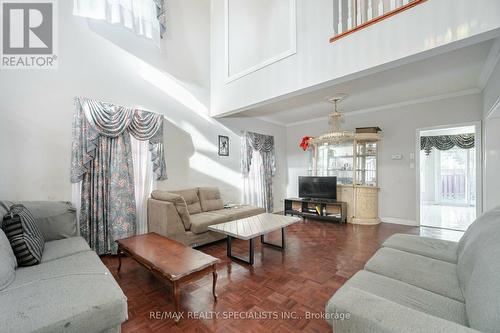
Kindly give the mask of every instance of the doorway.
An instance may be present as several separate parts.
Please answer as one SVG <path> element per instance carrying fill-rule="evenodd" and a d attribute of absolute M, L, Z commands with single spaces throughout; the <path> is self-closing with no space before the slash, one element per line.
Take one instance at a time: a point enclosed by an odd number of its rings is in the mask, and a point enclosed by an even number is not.
<path fill-rule="evenodd" d="M 480 203 L 480 141 L 480 127 L 477 123 L 472 125 L 446 127 L 418 130 L 419 156 L 419 207 L 420 225 L 423 226 L 465 231 L 475 219 L 479 211 Z"/>

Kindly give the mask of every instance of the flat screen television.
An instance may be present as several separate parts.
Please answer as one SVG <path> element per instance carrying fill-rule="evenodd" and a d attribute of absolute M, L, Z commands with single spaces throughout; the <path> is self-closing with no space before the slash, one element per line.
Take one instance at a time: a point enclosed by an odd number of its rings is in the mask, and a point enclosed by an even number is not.
<path fill-rule="evenodd" d="M 337 200 L 337 177 L 303 176 L 299 176 L 299 198 L 324 199 Z"/>

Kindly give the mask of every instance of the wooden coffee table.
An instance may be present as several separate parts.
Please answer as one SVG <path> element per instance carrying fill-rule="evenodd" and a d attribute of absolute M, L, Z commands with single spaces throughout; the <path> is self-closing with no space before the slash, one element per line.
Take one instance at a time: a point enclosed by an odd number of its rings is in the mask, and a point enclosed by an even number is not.
<path fill-rule="evenodd" d="M 123 239 L 117 240 L 119 261 L 118 272 L 120 272 L 121 266 L 121 254 L 125 254 L 135 260 L 144 267 L 161 278 L 169 281 L 173 287 L 173 295 L 176 314 L 175 321 L 178 322 L 180 318 L 180 285 L 201 277 L 212 272 L 213 278 L 212 293 L 215 301 L 217 301 L 216 287 L 217 277 L 216 265 L 220 260 L 197 250 L 191 248 L 183 244 L 160 235 L 156 233 L 149 233 L 143 235 L 135 236 Z"/>

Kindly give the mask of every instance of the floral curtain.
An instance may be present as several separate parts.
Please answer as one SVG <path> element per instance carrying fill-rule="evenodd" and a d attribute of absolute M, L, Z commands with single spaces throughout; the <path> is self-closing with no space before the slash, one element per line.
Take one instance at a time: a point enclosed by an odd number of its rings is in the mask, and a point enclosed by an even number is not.
<path fill-rule="evenodd" d="M 475 135 L 472 133 L 468 134 L 451 135 L 433 136 L 421 136 L 420 142 L 421 150 L 425 151 L 426 155 L 429 155 L 433 148 L 440 150 L 447 150 L 451 149 L 456 146 L 465 149 L 472 149 L 475 145 Z"/>
<path fill-rule="evenodd" d="M 263 196 L 264 198 L 266 211 L 273 212 L 272 176 L 274 177 L 276 170 L 275 150 L 274 143 L 274 137 L 272 136 L 251 132 L 245 132 L 242 142 L 242 170 L 244 177 L 248 177 L 251 169 L 252 159 L 254 152 L 258 152 L 262 158 L 262 180 L 264 191 Z"/>
<path fill-rule="evenodd" d="M 116 245 L 114 240 L 134 235 L 136 231 L 136 209 L 134 185 L 134 174 L 131 147 L 131 135 L 137 140 L 148 141 L 155 178 L 159 180 L 166 179 L 166 169 L 163 153 L 163 119 L 161 115 L 145 111 L 128 108 L 85 98 L 75 98 L 76 107 L 73 119 L 71 181 L 75 183 L 81 182 L 81 189 L 80 230 L 82 235 L 93 249 L 99 254 L 110 253 L 116 253 Z"/>
<path fill-rule="evenodd" d="M 116 253 L 116 245 L 115 240 L 132 236 L 136 234 L 136 210 L 132 159 L 129 133 L 126 131 L 116 137 L 99 136 L 95 153 L 95 158 L 90 161 L 90 171 L 84 174 L 81 187 L 80 230 L 82 237 L 87 240 L 89 246 L 99 254 Z"/>

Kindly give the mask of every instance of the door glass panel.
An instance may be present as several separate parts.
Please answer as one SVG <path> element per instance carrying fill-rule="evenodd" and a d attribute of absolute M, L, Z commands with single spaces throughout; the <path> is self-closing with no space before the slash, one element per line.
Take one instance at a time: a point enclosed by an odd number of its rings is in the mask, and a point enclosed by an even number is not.
<path fill-rule="evenodd" d="M 476 156 L 476 148 L 465 149 L 456 146 L 448 150 L 440 150 L 434 147 L 428 154 L 421 149 L 420 154 L 420 224 L 426 226 L 459 230 L 466 230 L 476 217 L 476 195 L 477 191 L 476 184 L 477 175 Z M 421 131 L 419 136 L 430 136 L 453 135 L 467 133 L 475 133 L 475 126 L 468 126 L 437 130 Z"/>

